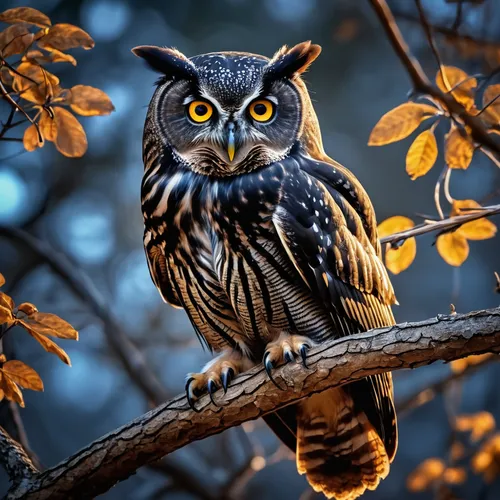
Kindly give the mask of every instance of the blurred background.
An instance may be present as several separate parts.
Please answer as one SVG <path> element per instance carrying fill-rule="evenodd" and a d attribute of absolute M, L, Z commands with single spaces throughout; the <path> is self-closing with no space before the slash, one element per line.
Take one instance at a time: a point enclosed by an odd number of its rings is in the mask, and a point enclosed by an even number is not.
<path fill-rule="evenodd" d="M 79 66 L 59 64 L 54 70 L 66 88 L 79 83 L 103 89 L 111 98 L 117 110 L 108 117 L 81 118 L 89 139 L 89 150 L 82 159 L 66 159 L 49 144 L 38 152 L 19 154 L 20 143 L 0 142 L 0 225 L 21 227 L 67 255 L 73 267 L 83 269 L 100 295 L 105 312 L 144 355 L 151 370 L 160 378 L 167 396 L 182 392 L 186 372 L 198 370 L 209 358 L 199 344 L 184 312 L 163 304 L 149 276 L 142 245 L 142 221 L 140 202 L 142 127 L 156 77 L 129 50 L 139 44 L 175 46 L 187 55 L 224 50 L 248 51 L 270 56 L 282 45 L 310 39 L 323 46 L 323 53 L 305 76 L 320 120 L 327 153 L 356 173 L 370 195 L 380 221 L 392 215 L 435 214 L 432 192 L 442 164 L 441 156 L 432 172 L 413 183 L 406 174 L 404 158 L 412 139 L 380 148 L 367 147 L 369 133 L 382 114 L 406 100 L 411 84 L 368 3 L 343 0 L 22 0 L 1 0 L 1 10 L 21 5 L 36 7 L 50 17 L 53 23 L 66 22 L 82 27 L 95 39 L 96 47 L 90 51 L 74 50 Z M 45 384 L 45 393 L 25 392 L 26 408 L 20 410 L 31 446 L 45 466 L 53 465 L 93 440 L 151 408 L 147 399 L 123 368 L 110 346 L 103 319 L 27 247 L 0 237 L 0 270 L 8 280 L 5 289 L 17 302 L 32 301 L 39 310 L 56 313 L 80 330 L 80 342 L 60 341 L 72 359 L 72 369 L 61 363 L 20 330 L 10 333 L 16 357 L 37 369 Z M 164 467 L 145 468 L 104 495 L 106 499 L 201 498 L 225 498 L 227 488 L 234 499 L 310 499 L 305 479 L 297 475 L 295 464 L 279 446 L 278 441 L 261 421 L 184 448 L 172 455 Z M 469 258 L 459 270 L 446 265 L 433 247 L 434 235 L 419 237 L 416 261 L 408 270 L 392 278 L 400 304 L 394 311 L 398 322 L 415 321 L 450 312 L 450 302 L 461 312 L 498 306 L 493 271 L 499 271 L 500 238 L 472 243 Z M 377 491 L 365 494 L 370 499 L 430 498 L 431 493 L 410 494 L 405 485 L 408 474 L 428 456 L 446 457 L 450 442 L 449 412 L 470 413 L 487 410 L 500 420 L 499 366 L 494 362 L 428 403 L 400 417 L 400 448 L 390 474 Z M 437 38 L 444 63 L 458 65 L 470 74 L 487 72 L 500 63 L 500 5 L 494 0 L 464 2 L 461 31 L 499 47 L 486 58 L 484 50 L 469 50 L 441 37 Z M 482 200 L 500 187 L 500 170 L 482 154 L 476 154 L 470 169 L 454 173 L 450 190 L 455 198 Z M 414 1 L 390 2 L 407 41 L 431 77 L 437 69 L 419 23 Z M 395 374 L 396 400 L 401 403 L 450 373 L 449 367 L 442 364 Z M 433 24 L 448 27 L 454 23 L 457 1 L 430 0 L 423 2 Z M 458 498 L 500 498 L 499 481 L 486 489 L 479 477 L 473 476 L 455 490 Z M 186 471 L 202 486 L 198 491 L 186 491 Z M 7 491 L 7 477 L 0 471 L 0 492 Z"/>

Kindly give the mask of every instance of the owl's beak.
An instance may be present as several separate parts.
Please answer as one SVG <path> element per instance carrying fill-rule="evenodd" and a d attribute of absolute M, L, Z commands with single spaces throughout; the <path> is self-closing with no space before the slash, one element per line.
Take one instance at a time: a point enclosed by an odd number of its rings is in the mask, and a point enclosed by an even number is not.
<path fill-rule="evenodd" d="M 235 129 L 234 122 L 233 124 L 232 122 L 228 124 L 227 146 L 227 151 L 230 163 L 231 162 L 232 162 L 234 158 L 235 154 L 235 138 L 234 127 Z"/>

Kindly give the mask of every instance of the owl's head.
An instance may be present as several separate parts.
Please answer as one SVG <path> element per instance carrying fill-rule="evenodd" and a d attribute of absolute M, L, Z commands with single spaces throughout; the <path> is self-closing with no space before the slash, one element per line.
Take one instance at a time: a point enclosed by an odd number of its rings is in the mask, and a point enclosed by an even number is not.
<path fill-rule="evenodd" d="M 303 131 L 305 88 L 299 77 L 319 55 L 321 48 L 308 42 L 304 42 L 289 49 L 285 46 L 276 53 L 272 59 L 247 53 L 229 52 L 212 53 L 196 56 L 189 59 L 177 50 L 151 46 L 140 46 L 133 49 L 134 54 L 145 59 L 151 68 L 162 74 L 157 89 L 150 106 L 150 116 L 163 144 L 170 147 L 176 156 L 184 163 L 197 172 L 209 175 L 226 176 L 245 172 L 276 161 L 286 156 Z"/>

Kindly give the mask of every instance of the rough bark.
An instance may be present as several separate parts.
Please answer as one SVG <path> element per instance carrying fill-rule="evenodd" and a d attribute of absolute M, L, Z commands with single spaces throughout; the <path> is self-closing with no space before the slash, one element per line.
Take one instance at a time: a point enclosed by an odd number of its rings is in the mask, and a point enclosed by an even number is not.
<path fill-rule="evenodd" d="M 97 440 L 54 467 L 12 487 L 7 499 L 48 499 L 91 498 L 106 491 L 117 482 L 126 479 L 140 467 L 155 461 L 189 443 L 218 433 L 249 420 L 255 419 L 316 392 L 348 383 L 372 374 L 427 365 L 438 360 L 449 361 L 469 355 L 489 352 L 500 353 L 500 308 L 459 315 L 446 315 L 416 323 L 405 323 L 328 342 L 310 351 L 308 358 L 308 370 L 296 363 L 289 364 L 276 370 L 275 378 L 284 390 L 279 390 L 269 379 L 260 366 L 240 376 L 233 382 L 226 395 L 219 391 L 216 395 L 217 408 L 206 396 L 197 401 L 197 412 L 190 409 L 184 396 L 179 396 Z"/>

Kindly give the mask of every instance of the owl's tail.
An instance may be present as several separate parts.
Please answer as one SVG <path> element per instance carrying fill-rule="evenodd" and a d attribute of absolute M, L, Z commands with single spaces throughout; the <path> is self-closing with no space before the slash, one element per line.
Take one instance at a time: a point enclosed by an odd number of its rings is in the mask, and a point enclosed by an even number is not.
<path fill-rule="evenodd" d="M 298 405 L 297 418 L 297 467 L 300 474 L 305 474 L 313 489 L 324 494 L 328 498 L 339 500 L 355 500 L 367 489 L 373 490 L 388 474 L 390 461 L 383 442 L 363 411 L 356 411 L 351 396 L 341 388 L 336 388 L 314 395 Z"/>

